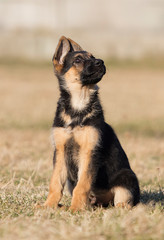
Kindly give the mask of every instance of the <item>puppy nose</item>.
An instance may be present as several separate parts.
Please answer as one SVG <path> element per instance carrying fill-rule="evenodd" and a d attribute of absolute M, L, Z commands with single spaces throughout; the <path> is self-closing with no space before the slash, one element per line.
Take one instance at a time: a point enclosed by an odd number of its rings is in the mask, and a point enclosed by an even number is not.
<path fill-rule="evenodd" d="M 99 59 L 96 59 L 95 61 L 95 65 L 98 66 L 103 65 L 104 64 L 103 60 Z"/>

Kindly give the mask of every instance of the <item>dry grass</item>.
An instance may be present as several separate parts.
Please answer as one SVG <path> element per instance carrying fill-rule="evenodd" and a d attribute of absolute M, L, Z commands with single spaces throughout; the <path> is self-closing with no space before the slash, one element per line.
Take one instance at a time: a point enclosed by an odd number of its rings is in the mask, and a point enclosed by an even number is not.
<path fill-rule="evenodd" d="M 12 67 L 2 66 L 0 70 L 0 159 L 0 239 L 60 239 L 92 239 L 96 240 L 113 239 L 164 239 L 164 221 L 163 217 L 164 203 L 163 185 L 164 133 L 164 127 L 163 123 L 164 111 L 163 105 L 164 99 L 163 91 L 164 87 L 164 71 L 160 70 L 116 68 L 111 69 L 107 76 L 101 83 L 101 97 L 105 111 L 106 119 L 114 126 L 129 157 L 131 165 L 139 178 L 142 191 L 141 202 L 137 207 L 130 211 L 111 208 L 103 209 L 99 208 L 94 211 L 87 211 L 80 213 L 72 214 L 68 211 L 58 210 L 38 210 L 33 207 L 37 201 L 44 202 L 48 192 L 48 186 L 52 168 L 52 149 L 50 141 L 50 130 L 58 96 L 57 82 L 53 75 L 52 69 L 48 67 L 36 68 L 21 66 Z M 65 205 L 70 205 L 70 197 L 65 189 L 63 201 Z"/>

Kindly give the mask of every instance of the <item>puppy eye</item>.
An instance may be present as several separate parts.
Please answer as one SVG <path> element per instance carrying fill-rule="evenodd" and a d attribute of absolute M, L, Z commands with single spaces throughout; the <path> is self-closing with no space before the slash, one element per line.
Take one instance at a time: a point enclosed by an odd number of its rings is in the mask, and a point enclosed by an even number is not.
<path fill-rule="evenodd" d="M 74 63 L 78 63 L 77 64 L 83 61 L 81 60 L 83 59 L 77 58 L 74 60 Z"/>

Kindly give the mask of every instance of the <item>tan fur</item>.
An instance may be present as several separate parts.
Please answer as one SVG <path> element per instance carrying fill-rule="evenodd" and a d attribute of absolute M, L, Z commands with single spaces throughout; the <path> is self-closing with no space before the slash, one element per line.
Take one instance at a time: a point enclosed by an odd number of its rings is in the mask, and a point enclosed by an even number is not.
<path fill-rule="evenodd" d="M 133 198 L 132 194 L 128 189 L 121 187 L 114 187 L 112 190 L 114 194 L 114 205 L 117 207 L 125 207 L 129 209 L 133 206 Z"/>
<path fill-rule="evenodd" d="M 62 36 L 59 40 L 58 44 L 56 48 L 56 50 L 53 57 L 53 61 L 55 72 L 56 74 L 60 74 L 63 67 L 64 60 L 67 54 L 70 50 L 70 45 L 68 39 L 66 37 Z M 60 52 L 60 56 L 59 54 Z"/>
<path fill-rule="evenodd" d="M 72 90 L 76 90 L 80 89 L 81 85 L 80 76 L 80 68 L 79 71 L 77 70 L 75 66 L 72 66 L 66 73 L 64 76 L 64 77 L 66 81 L 67 87 Z"/>
<path fill-rule="evenodd" d="M 54 168 L 52 177 L 50 182 L 49 193 L 48 197 L 44 205 L 45 206 L 52 207 L 56 208 L 62 196 L 62 192 L 67 178 L 67 172 L 64 157 L 64 146 L 70 136 L 65 129 L 61 128 L 54 128 L 54 132 L 53 130 L 55 143 L 56 151 L 56 159 L 55 168 Z"/>
<path fill-rule="evenodd" d="M 60 74 L 61 71 L 63 67 L 63 65 L 57 64 L 59 63 L 55 60 L 53 60 L 54 67 L 55 71 L 55 73 Z"/>
<path fill-rule="evenodd" d="M 79 144 L 81 148 L 86 149 L 88 149 L 88 151 L 93 149 L 96 145 L 97 144 L 98 144 L 99 133 L 98 133 L 97 129 L 91 126 L 79 127 L 80 126 L 76 127 L 75 127 L 74 131 L 74 135 L 75 141 Z"/>
<path fill-rule="evenodd" d="M 91 94 L 96 90 L 96 85 L 94 85 L 82 86 L 80 79 L 80 69 L 76 69 L 76 67 L 75 66 L 68 70 L 68 71 L 65 75 L 66 85 L 69 90 L 71 93 L 71 101 L 72 107 L 76 110 L 81 110 L 89 103 Z"/>
<path fill-rule="evenodd" d="M 87 199 L 88 201 L 88 196 L 91 186 L 92 177 L 89 170 L 89 165 L 90 163 L 92 150 L 93 150 L 98 142 L 99 135 L 96 129 L 92 128 L 94 127 L 89 127 L 79 128 L 81 127 L 76 127 L 73 133 L 75 141 L 79 144 L 80 148 L 79 155 L 79 164 L 78 181 L 76 186 L 73 192 L 73 196 L 70 209 L 74 211 L 80 209 L 84 208 L 88 204 Z"/>
<path fill-rule="evenodd" d="M 125 208 L 129 210 L 133 207 L 129 204 L 125 203 L 118 203 L 114 206 L 117 208 Z"/>
<path fill-rule="evenodd" d="M 65 58 L 67 54 L 70 50 L 70 45 L 68 39 L 66 37 L 62 36 L 60 39 L 55 52 L 53 59 L 56 59 L 59 64 L 63 65 L 64 61 Z"/>
<path fill-rule="evenodd" d="M 73 136 L 76 142 L 80 147 L 78 160 L 79 168 L 78 178 L 78 182 L 73 192 L 73 196 L 71 206 L 71 210 L 77 210 L 85 207 L 87 204 L 88 195 L 91 187 L 92 176 L 90 175 L 90 171 L 88 170 L 90 162 L 91 157 L 91 153 L 94 148 L 98 142 L 99 135 L 96 129 L 88 126 L 89 127 L 76 127 L 73 131 L 69 131 L 63 128 L 54 128 L 54 137 L 56 149 L 56 161 L 55 166 L 51 180 L 50 185 L 49 193 L 46 203 L 45 201 L 45 206 L 53 207 L 56 208 L 61 198 L 64 185 L 67 177 L 67 173 L 65 164 L 64 155 L 64 146 L 69 139 Z"/>
<path fill-rule="evenodd" d="M 72 121 L 71 117 L 67 114 L 66 114 L 64 110 L 61 114 L 62 119 L 63 119 L 67 126 L 68 125 L 72 122 Z"/>

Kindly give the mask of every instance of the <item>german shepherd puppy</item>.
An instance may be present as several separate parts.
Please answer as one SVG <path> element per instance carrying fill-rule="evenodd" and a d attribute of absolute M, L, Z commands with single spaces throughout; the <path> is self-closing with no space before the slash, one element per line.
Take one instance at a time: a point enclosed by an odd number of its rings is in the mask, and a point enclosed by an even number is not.
<path fill-rule="evenodd" d="M 72 195 L 72 200 L 70 210 L 75 211 L 85 208 L 90 205 L 97 205 L 106 206 L 110 203 L 117 207 L 123 207 L 130 208 L 139 202 L 140 192 L 138 181 L 136 176 L 130 167 L 127 156 L 122 148 L 118 139 L 111 126 L 105 122 L 102 108 L 99 100 L 97 83 L 101 80 L 106 71 L 104 63 L 101 59 L 97 59 L 91 54 L 83 50 L 79 45 L 69 38 L 61 37 L 57 46 L 53 59 L 54 70 L 59 82 L 60 93 L 56 113 L 53 124 L 53 136 L 55 144 L 55 148 L 53 161 L 54 167 L 53 173 L 50 184 L 49 194 L 44 206 L 52 207 L 56 208 L 62 196 L 64 186 L 67 180 L 69 189 Z"/>

